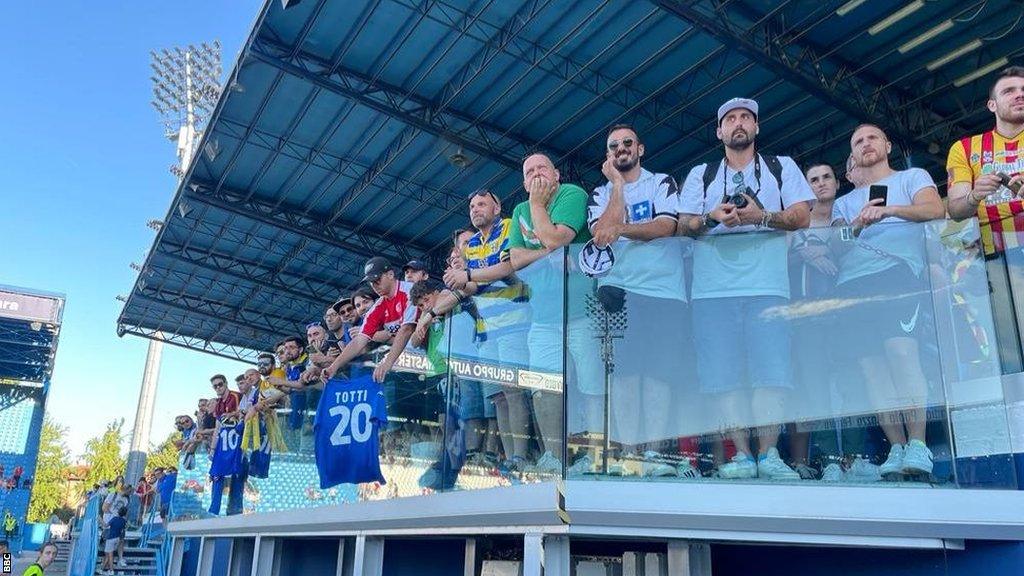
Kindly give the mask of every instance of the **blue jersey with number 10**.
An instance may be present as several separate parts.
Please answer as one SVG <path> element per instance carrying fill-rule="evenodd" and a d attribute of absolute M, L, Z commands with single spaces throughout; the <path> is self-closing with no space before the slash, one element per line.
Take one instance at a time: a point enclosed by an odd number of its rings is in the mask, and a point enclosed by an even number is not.
<path fill-rule="evenodd" d="M 240 446 L 244 423 L 240 423 L 234 427 L 222 426 L 218 433 L 217 439 L 211 459 L 211 464 L 209 474 L 210 478 L 220 478 L 237 474 L 241 470 L 242 451 Z"/>
<path fill-rule="evenodd" d="M 373 381 L 371 375 L 349 380 L 333 379 L 327 382 L 320 400 L 314 425 L 316 461 L 322 490 L 341 483 L 386 482 L 380 471 L 379 456 L 379 428 L 387 419 L 385 395 L 380 385 Z"/>

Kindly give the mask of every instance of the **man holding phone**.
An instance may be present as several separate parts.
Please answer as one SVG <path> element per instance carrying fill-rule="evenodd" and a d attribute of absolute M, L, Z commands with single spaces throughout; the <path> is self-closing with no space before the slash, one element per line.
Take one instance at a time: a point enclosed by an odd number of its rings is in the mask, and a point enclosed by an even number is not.
<path fill-rule="evenodd" d="M 842 243 L 837 285 L 838 296 L 854 304 L 845 309 L 846 350 L 859 365 L 863 373 L 868 399 L 878 411 L 879 422 L 891 446 L 888 457 L 879 470 L 884 477 L 931 474 L 932 454 L 925 442 L 927 382 L 920 363 L 917 337 L 928 305 L 921 295 L 927 292 L 923 276 L 926 270 L 922 227 L 907 224 L 943 218 L 945 209 L 930 175 L 919 167 L 897 172 L 890 167 L 888 159 L 892 146 L 883 130 L 872 124 L 862 124 L 855 129 L 851 138 L 852 157 L 860 171 L 858 187 L 835 201 L 833 209 L 834 224 L 852 227 L 849 246 Z"/>

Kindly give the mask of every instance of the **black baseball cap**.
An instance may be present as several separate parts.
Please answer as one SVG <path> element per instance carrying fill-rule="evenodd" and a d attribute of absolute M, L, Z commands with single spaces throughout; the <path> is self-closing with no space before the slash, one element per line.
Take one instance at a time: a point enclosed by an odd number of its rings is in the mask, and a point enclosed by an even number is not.
<path fill-rule="evenodd" d="M 340 314 L 341 308 L 346 305 L 353 305 L 353 298 L 349 296 L 341 298 L 331 306 L 334 312 Z"/>
<path fill-rule="evenodd" d="M 368 260 L 364 266 L 364 274 L 363 281 L 369 282 L 373 282 L 379 279 L 381 275 L 388 271 L 393 271 L 394 269 L 386 258 L 380 257 L 373 257 Z"/>
<path fill-rule="evenodd" d="M 403 273 L 410 269 L 416 271 L 427 271 L 427 265 L 422 261 L 417 259 L 413 259 L 404 265 L 403 269 Z"/>

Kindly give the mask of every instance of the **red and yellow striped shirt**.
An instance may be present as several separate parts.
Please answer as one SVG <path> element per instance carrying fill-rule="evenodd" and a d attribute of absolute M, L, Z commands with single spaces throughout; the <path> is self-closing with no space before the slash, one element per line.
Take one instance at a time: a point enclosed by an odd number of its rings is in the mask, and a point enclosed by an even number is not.
<path fill-rule="evenodd" d="M 966 137 L 951 145 L 947 159 L 948 187 L 961 182 L 973 185 L 975 180 L 983 174 L 1002 173 L 1012 176 L 1024 173 L 1024 131 L 1009 139 L 993 129 L 984 133 Z M 991 255 L 1009 248 L 1024 246 L 1024 202 L 1016 199 L 992 205 L 979 203 L 978 212 L 985 255 Z"/>

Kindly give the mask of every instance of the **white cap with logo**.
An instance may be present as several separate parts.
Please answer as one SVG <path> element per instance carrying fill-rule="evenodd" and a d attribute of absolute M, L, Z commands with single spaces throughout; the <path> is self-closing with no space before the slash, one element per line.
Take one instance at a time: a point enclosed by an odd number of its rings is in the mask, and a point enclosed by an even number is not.
<path fill-rule="evenodd" d="M 736 109 L 746 109 L 753 113 L 756 119 L 759 113 L 758 110 L 758 104 L 755 100 L 746 98 L 732 98 L 720 106 L 718 110 L 718 123 L 721 124 L 723 117 L 730 112 Z"/>

